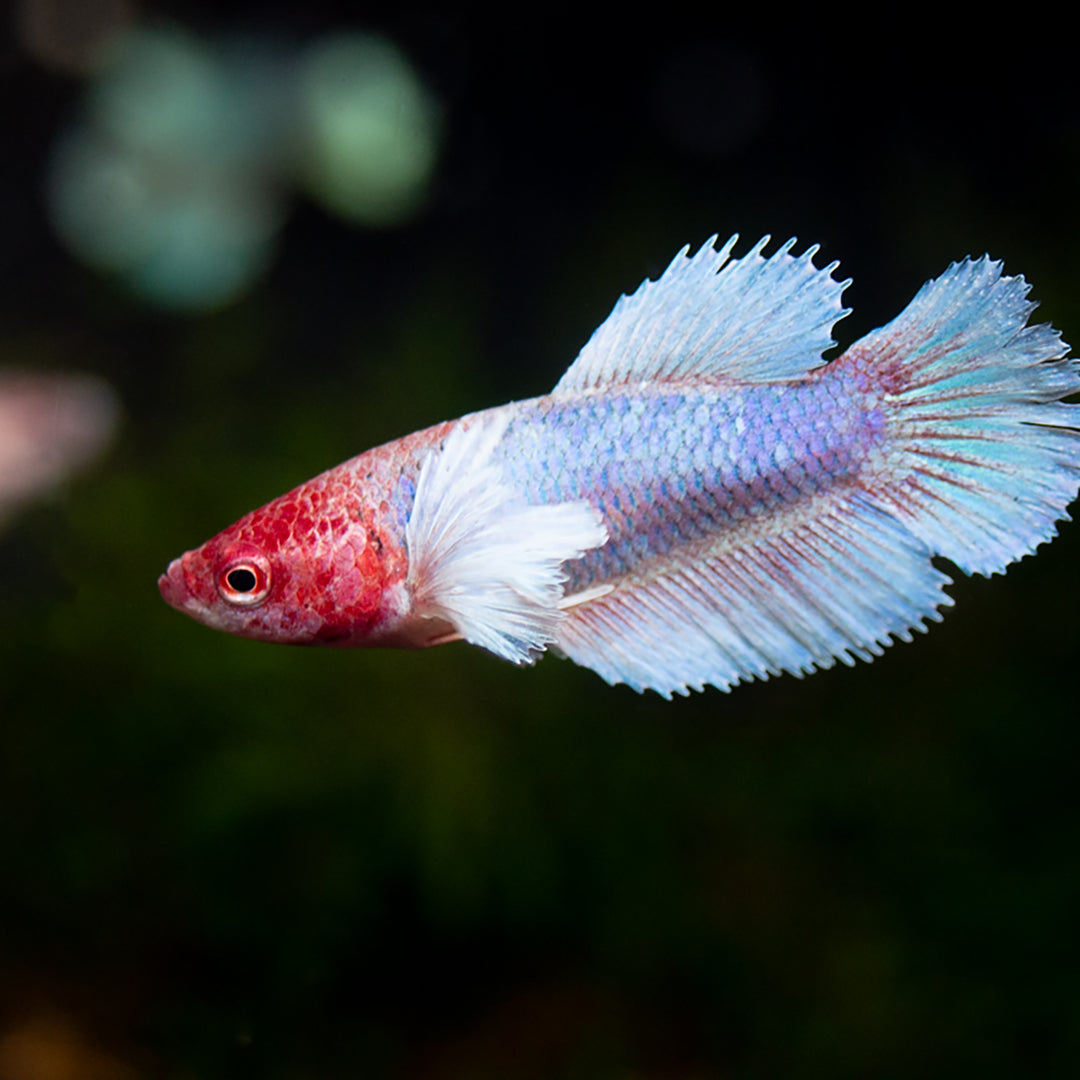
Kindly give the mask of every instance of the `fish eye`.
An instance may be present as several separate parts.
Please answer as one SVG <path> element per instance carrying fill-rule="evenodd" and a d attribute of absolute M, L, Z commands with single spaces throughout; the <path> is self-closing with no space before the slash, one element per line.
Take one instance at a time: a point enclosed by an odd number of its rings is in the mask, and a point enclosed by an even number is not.
<path fill-rule="evenodd" d="M 228 564 L 219 571 L 217 578 L 217 586 L 219 594 L 226 602 L 239 607 L 253 607 L 265 600 L 270 590 L 269 568 L 250 558 Z"/>
<path fill-rule="evenodd" d="M 233 591 L 240 593 L 250 593 L 256 589 L 258 579 L 254 571 L 247 567 L 238 567 L 228 572 L 226 576 L 226 582 Z"/>

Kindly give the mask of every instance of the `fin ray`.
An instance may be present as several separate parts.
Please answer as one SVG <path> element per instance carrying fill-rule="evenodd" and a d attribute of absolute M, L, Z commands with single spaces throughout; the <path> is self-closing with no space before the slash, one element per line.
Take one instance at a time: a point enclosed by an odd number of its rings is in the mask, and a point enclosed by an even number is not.
<path fill-rule="evenodd" d="M 446 619 L 461 637 L 515 663 L 529 662 L 551 642 L 564 615 L 560 605 L 565 577 L 561 564 L 605 543 L 608 535 L 599 514 L 586 502 L 530 506 L 519 501 L 504 480 L 492 454 L 506 427 L 506 417 L 480 419 L 474 416 L 459 424 L 421 466 L 413 509 L 405 528 L 409 566 L 407 581 L 414 616 Z"/>
<path fill-rule="evenodd" d="M 725 690 L 746 679 L 763 678 L 785 671 L 800 676 L 816 669 L 879 655 L 893 636 L 905 640 L 927 620 L 936 620 L 938 607 L 952 603 L 941 587 L 950 580 L 931 565 L 929 549 L 859 491 L 822 509 L 813 519 L 751 543 L 727 546 L 695 564 L 670 569 L 572 610 L 558 632 L 557 647 L 577 663 L 591 667 L 610 683 L 625 682 L 637 690 L 652 689 L 666 697 L 710 684 Z"/>
<path fill-rule="evenodd" d="M 795 378 L 822 364 L 822 352 L 835 344 L 831 335 L 834 324 L 848 313 L 839 300 L 849 281 L 836 282 L 831 276 L 837 262 L 819 270 L 813 262 L 817 244 L 795 257 L 793 237 L 768 258 L 761 254 L 771 238 L 765 235 L 744 257 L 728 261 L 739 234 L 735 234 L 717 250 L 715 235 L 692 256 L 685 246 L 656 281 L 647 280 L 631 295 L 621 298 L 556 386 L 554 393 L 570 393 L 613 383 L 658 380 L 730 378 L 749 382 Z"/>
<path fill-rule="evenodd" d="M 887 481 L 880 495 L 880 505 L 897 516 L 936 553 L 944 556 L 969 573 L 993 574 L 1053 536 L 1080 484 L 1080 431 L 1080 406 L 1058 401 L 1080 390 L 1080 363 L 1064 358 L 1069 348 L 1050 325 L 1025 325 L 1036 305 L 1026 297 L 1030 288 L 1022 276 L 1002 277 L 1002 264 L 985 257 L 953 263 L 938 279 L 927 282 L 898 318 L 855 343 L 836 363 L 860 363 L 870 372 L 883 371 L 895 386 L 891 412 L 891 483 Z"/>

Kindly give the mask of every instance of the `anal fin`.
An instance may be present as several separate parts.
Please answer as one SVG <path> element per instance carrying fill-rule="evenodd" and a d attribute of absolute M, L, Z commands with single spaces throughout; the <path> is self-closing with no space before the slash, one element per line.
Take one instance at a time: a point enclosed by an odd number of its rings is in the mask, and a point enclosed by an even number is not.
<path fill-rule="evenodd" d="M 813 670 L 880 654 L 893 636 L 906 640 L 928 619 L 938 620 L 937 608 L 952 602 L 941 588 L 950 580 L 932 566 L 926 546 L 860 492 L 822 507 L 818 513 L 739 544 L 730 542 L 699 558 L 619 586 L 617 591 L 571 610 L 558 632 L 557 645 L 569 658 L 596 671 L 610 683 L 623 682 L 638 690 L 651 689 L 666 697 L 710 684 L 725 690 L 740 681 L 788 672 L 801 676 Z"/>

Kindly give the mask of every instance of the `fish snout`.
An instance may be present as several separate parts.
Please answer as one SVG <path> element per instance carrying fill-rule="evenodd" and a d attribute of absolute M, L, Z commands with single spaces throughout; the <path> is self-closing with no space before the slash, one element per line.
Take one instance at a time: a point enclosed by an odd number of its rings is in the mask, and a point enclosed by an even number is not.
<path fill-rule="evenodd" d="M 191 596 L 186 580 L 183 565 L 183 557 L 172 560 L 165 573 L 158 578 L 158 587 L 161 595 L 165 602 L 176 608 L 183 608 Z"/>

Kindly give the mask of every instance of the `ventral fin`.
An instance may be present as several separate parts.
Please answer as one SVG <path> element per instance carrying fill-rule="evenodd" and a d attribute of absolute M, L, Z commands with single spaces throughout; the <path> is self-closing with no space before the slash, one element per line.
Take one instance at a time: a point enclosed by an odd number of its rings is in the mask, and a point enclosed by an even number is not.
<path fill-rule="evenodd" d="M 555 394 L 577 392 L 610 384 L 727 378 L 747 382 L 776 381 L 799 377 L 823 363 L 822 352 L 834 345 L 832 330 L 837 321 L 849 313 L 841 304 L 841 294 L 851 281 L 835 281 L 831 275 L 838 262 L 819 270 L 812 262 L 819 246 L 813 245 L 797 256 L 790 253 L 797 242 L 793 237 L 768 258 L 761 254 L 771 238 L 766 234 L 744 257 L 728 261 L 738 237 L 736 233 L 718 250 L 715 235 L 692 256 L 685 246 L 657 281 L 647 280 L 631 296 L 622 296 L 557 385 Z"/>
<path fill-rule="evenodd" d="M 522 502 L 505 482 L 494 452 L 505 430 L 507 419 L 490 415 L 465 418 L 421 465 L 412 512 L 405 528 L 409 563 L 407 584 L 414 616 L 447 620 L 460 637 L 515 663 L 530 662 L 552 642 L 565 615 L 561 608 L 564 579 L 562 564 L 607 541 L 607 532 L 599 513 L 586 502 L 531 506 Z"/>

